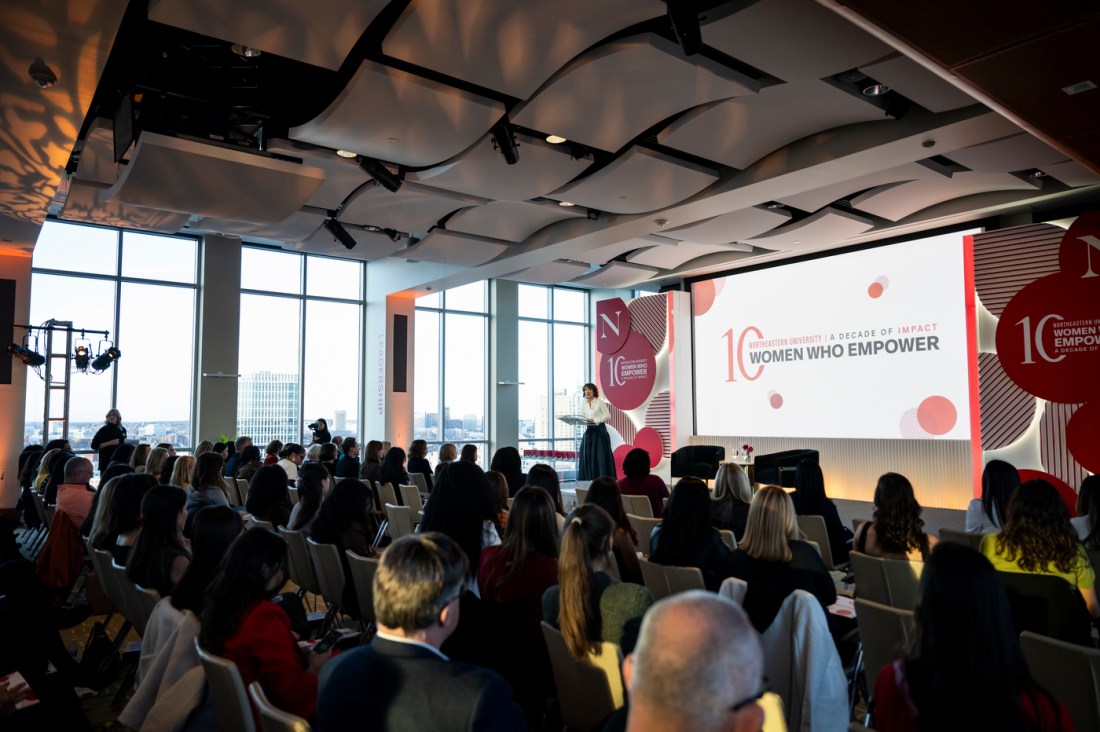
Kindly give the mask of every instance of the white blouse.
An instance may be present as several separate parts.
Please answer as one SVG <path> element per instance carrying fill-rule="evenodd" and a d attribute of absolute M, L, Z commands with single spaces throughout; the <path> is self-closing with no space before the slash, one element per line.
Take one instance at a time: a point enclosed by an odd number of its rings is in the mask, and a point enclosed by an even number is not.
<path fill-rule="evenodd" d="M 609 412 L 605 403 L 598 398 L 594 398 L 590 403 L 587 399 L 582 399 L 581 406 L 581 415 L 591 422 L 596 424 L 607 422 L 609 418 Z"/>

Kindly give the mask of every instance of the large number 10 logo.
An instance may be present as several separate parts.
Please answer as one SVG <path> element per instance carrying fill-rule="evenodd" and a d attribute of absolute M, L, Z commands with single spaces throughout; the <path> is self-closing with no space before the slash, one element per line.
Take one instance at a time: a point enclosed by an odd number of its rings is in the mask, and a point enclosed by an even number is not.
<path fill-rule="evenodd" d="M 1015 323 L 1023 327 L 1023 342 L 1024 358 L 1021 364 L 1034 364 L 1033 353 L 1033 348 L 1042 359 L 1050 363 L 1055 363 L 1065 359 L 1065 354 L 1053 358 L 1047 353 L 1042 339 L 1043 333 L 1047 323 L 1052 320 L 1063 321 L 1063 316 L 1056 314 L 1049 314 L 1040 319 L 1032 332 L 1030 315 Z"/>

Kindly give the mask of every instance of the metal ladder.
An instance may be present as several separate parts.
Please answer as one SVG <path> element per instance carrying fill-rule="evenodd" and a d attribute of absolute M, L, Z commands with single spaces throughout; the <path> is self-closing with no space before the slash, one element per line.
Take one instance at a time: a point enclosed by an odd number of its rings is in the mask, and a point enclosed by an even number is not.
<path fill-rule="evenodd" d="M 43 377 L 46 385 L 44 399 L 43 439 L 47 442 L 53 439 L 68 439 L 69 431 L 70 392 L 72 370 L 71 354 L 73 347 L 72 321 L 59 321 L 50 319 L 45 325 L 53 327 L 46 328 L 46 358 Z M 55 350 L 55 344 L 64 344 L 60 351 Z M 60 414 L 56 410 L 60 401 Z"/>

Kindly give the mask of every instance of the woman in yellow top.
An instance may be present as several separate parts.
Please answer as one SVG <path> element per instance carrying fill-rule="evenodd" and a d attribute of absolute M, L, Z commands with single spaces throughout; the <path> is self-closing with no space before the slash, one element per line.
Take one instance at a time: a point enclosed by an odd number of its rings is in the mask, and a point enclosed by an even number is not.
<path fill-rule="evenodd" d="M 1045 480 L 1035 479 L 1023 484 L 1013 495 L 1007 508 L 1007 519 L 1000 534 L 984 535 L 980 549 L 998 571 L 1043 574 L 1061 577 L 1079 590 L 1092 617 L 1100 617 L 1100 606 L 1095 589 L 1095 575 L 1087 554 L 1070 522 L 1068 510 L 1054 487 Z"/>

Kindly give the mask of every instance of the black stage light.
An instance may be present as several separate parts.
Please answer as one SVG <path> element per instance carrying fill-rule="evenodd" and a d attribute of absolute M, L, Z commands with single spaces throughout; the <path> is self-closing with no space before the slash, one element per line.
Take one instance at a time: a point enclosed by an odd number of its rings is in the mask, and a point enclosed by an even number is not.
<path fill-rule="evenodd" d="M 403 182 L 399 174 L 395 175 L 384 165 L 379 161 L 369 158 L 362 158 L 359 164 L 362 169 L 373 179 L 380 185 L 391 192 L 397 192 L 400 188 Z"/>
<path fill-rule="evenodd" d="M 330 231 L 339 242 L 349 250 L 356 246 L 357 242 L 335 218 L 329 218 L 324 221 L 324 227 Z"/>
<path fill-rule="evenodd" d="M 102 352 L 92 361 L 91 366 L 96 372 L 101 372 L 106 370 L 116 361 L 121 357 L 121 353 L 119 349 L 112 345 L 106 351 Z"/>
<path fill-rule="evenodd" d="M 7 351 L 22 362 L 25 366 L 35 367 L 43 365 L 47 361 L 45 357 L 23 345 L 12 343 L 7 347 Z"/>
<path fill-rule="evenodd" d="M 74 364 L 77 369 L 82 372 L 86 372 L 91 362 L 90 349 L 88 345 L 83 343 L 78 343 L 74 349 L 73 358 Z"/>
<path fill-rule="evenodd" d="M 505 161 L 509 165 L 515 165 L 519 160 L 518 149 L 518 145 L 515 139 L 514 131 L 506 118 L 493 127 L 491 131 L 494 148 L 500 151 Z"/>

